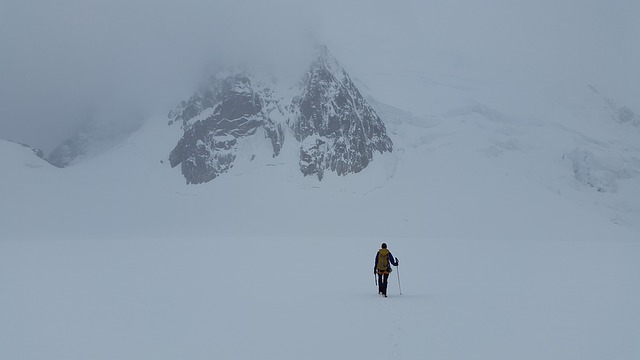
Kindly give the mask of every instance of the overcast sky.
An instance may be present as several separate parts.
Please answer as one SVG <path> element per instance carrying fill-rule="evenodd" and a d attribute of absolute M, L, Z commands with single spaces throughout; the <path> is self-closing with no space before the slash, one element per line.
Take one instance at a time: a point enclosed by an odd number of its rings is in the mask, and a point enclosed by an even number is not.
<path fill-rule="evenodd" d="M 0 138 L 29 143 L 48 152 L 88 119 L 109 119 L 162 114 L 190 94 L 209 66 L 239 61 L 269 61 L 292 65 L 310 35 L 327 45 L 347 68 L 361 72 L 418 71 L 426 73 L 448 67 L 467 73 L 490 74 L 506 67 L 521 71 L 538 72 L 540 77 L 602 85 L 613 96 L 640 112 L 640 105 L 630 103 L 640 97 L 640 0 L 472 0 L 326 1 L 192 0 L 173 1 L 143 0 L 32 0 L 0 0 Z"/>

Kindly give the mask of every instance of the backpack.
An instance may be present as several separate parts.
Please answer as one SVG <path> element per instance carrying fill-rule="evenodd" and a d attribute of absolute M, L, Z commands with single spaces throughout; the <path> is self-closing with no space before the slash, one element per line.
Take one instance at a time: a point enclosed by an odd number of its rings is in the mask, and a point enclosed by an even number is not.
<path fill-rule="evenodd" d="M 390 272 L 389 259 L 389 250 L 385 249 L 380 249 L 378 253 L 378 257 L 377 270 L 380 272 Z"/>

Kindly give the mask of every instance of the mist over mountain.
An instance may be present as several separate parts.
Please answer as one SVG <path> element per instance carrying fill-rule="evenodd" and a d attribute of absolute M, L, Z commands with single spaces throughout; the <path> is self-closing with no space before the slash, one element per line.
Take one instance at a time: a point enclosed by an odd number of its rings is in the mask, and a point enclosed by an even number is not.
<path fill-rule="evenodd" d="M 81 1 L 8 1 L 0 4 L 0 359 L 327 359 L 623 359 L 640 359 L 640 261 L 640 47 L 640 3 L 634 0 L 436 1 L 186 0 L 175 3 L 145 0 Z M 389 298 L 376 296 L 377 278 L 371 272 L 376 251 L 383 241 L 400 261 L 389 278 Z M 384 346 L 372 346 L 372 328 L 380 325 L 379 313 L 385 313 Z"/>
<path fill-rule="evenodd" d="M 385 125 L 360 93 L 343 68 L 324 46 L 317 46 L 316 57 L 295 83 L 279 83 L 276 78 L 263 75 L 267 84 L 249 72 L 223 73 L 221 77 L 212 76 L 207 84 L 186 102 L 170 113 L 170 125 L 177 121 L 181 125 L 185 133 L 169 156 L 172 168 L 180 164 L 187 183 L 195 184 L 210 181 L 230 169 L 237 155 L 238 143 L 260 132 L 259 136 L 269 138 L 273 147 L 272 154 L 274 158 L 278 156 L 286 141 L 298 141 L 299 164 L 302 175 L 315 175 L 321 180 L 326 169 L 341 175 L 360 172 L 373 160 L 373 153 L 392 151 L 392 142 L 386 132 Z"/>
<path fill-rule="evenodd" d="M 63 1 L 58 3 L 9 1 L 0 4 L 0 41 L 4 55 L 0 62 L 0 137 L 30 144 L 48 153 L 78 132 L 94 109 L 99 109 L 106 122 L 113 108 L 120 110 L 135 107 L 135 112 L 146 117 L 164 114 L 175 106 L 176 100 L 189 98 L 198 84 L 215 69 L 242 62 L 282 68 L 305 67 L 309 61 L 299 58 L 304 51 L 309 33 L 328 46 L 353 78 L 367 78 L 360 73 L 447 74 L 477 81 L 487 81 L 513 88 L 533 81 L 552 91 L 560 86 L 579 87 L 592 84 L 613 99 L 633 110 L 633 103 L 640 95 L 640 79 L 635 68 L 640 59 L 637 2 L 630 0 L 612 3 L 601 1 L 565 1 L 560 4 L 550 0 L 524 4 L 500 0 L 482 5 L 469 0 L 454 4 L 442 1 L 425 2 L 410 0 L 395 2 L 358 0 L 350 3 L 279 0 L 274 2 L 222 0 L 215 3 L 199 0 L 190 0 L 177 4 L 160 4 L 147 0 L 92 2 Z M 389 82 L 386 102 L 417 113 L 416 100 Z"/>
<path fill-rule="evenodd" d="M 0 42 L 4 54 L 0 63 L 0 137 L 31 144 L 47 153 L 80 131 L 84 124 L 97 118 L 108 123 L 127 110 L 134 119 L 141 114 L 146 117 L 165 113 L 175 105 L 176 99 L 187 97 L 210 69 L 242 63 L 294 67 L 306 43 L 308 11 L 294 1 L 278 1 L 267 4 L 259 1 L 240 2 L 223 0 L 214 3 L 198 0 L 190 0 L 180 4 L 159 4 L 149 0 L 121 1 L 117 0 L 109 3 L 64 1 L 54 4 L 43 2 L 24 3 L 11 1 L 0 4 Z"/>
<path fill-rule="evenodd" d="M 601 194 L 597 208 L 617 223 L 634 223 L 636 205 L 630 205 L 637 172 L 636 137 L 640 76 L 635 69 L 640 59 L 636 2 L 555 2 L 546 0 L 524 5 L 501 0 L 490 4 L 407 1 L 393 2 L 318 3 L 289 1 L 209 2 L 193 0 L 178 4 L 157 4 L 144 0 L 134 2 L 34 4 L 4 1 L 0 8 L 3 55 L 0 59 L 0 137 L 31 145 L 49 155 L 70 177 L 111 159 L 109 178 L 134 174 L 123 164 L 139 161 L 163 167 L 183 183 L 224 183 L 266 167 L 302 175 L 302 182 L 321 179 L 324 187 L 336 186 L 334 175 L 347 183 L 371 176 L 372 191 L 392 182 L 394 170 L 406 162 L 405 155 L 421 154 L 412 163 L 422 181 L 432 181 L 458 167 L 474 168 L 475 151 L 493 160 L 500 172 L 529 174 L 549 189 L 564 189 L 562 197 L 585 205 Z M 340 65 L 340 72 L 328 66 L 312 67 L 316 43 L 326 44 Z M 461 147 L 465 155 L 440 164 L 431 162 L 430 151 L 448 150 L 446 143 Z M 173 125 L 167 127 L 165 114 L 173 109 Z M 148 124 L 161 122 L 167 129 L 159 130 Z M 231 66 L 242 70 L 222 75 Z M 217 80 L 207 83 L 211 74 L 218 74 Z M 480 132 L 467 140 L 465 132 Z M 204 90 L 193 92 L 205 81 Z"/>
<path fill-rule="evenodd" d="M 219 235 L 303 235 L 310 229 L 319 234 L 385 234 L 389 236 L 476 236 L 509 239 L 520 229 L 527 229 L 528 237 L 543 238 L 548 236 L 578 238 L 609 237 L 608 232 L 632 233 L 640 228 L 640 151 L 634 110 L 592 85 L 549 92 L 530 84 L 517 94 L 505 86 L 442 74 L 362 73 L 356 81 L 325 48 L 321 55 L 309 63 L 296 80 L 284 81 L 268 72 L 227 70 L 207 79 L 197 91 L 166 115 L 147 118 L 140 127 L 121 132 L 115 138 L 75 137 L 61 148 L 83 145 L 65 169 L 56 169 L 19 145 L 3 145 L 4 233 L 11 237 L 62 236 L 117 237 L 181 235 L 185 225 L 190 236 L 209 236 L 211 222 Z M 398 96 L 416 100 L 412 106 L 423 111 L 410 111 L 383 101 Z M 168 229 L 161 224 L 181 223 L 181 227 Z M 41 219 L 38 227 L 28 227 L 33 218 Z M 349 215 L 329 210 L 337 208 L 349 209 Z M 242 219 L 251 219 L 255 226 L 245 227 Z M 91 154 L 80 155 L 84 148 L 96 150 Z M 296 221 L 282 223 L 282 217 Z M 55 210 L 64 203 L 64 212 Z M 593 219 L 585 227 L 584 218 Z"/>
<path fill-rule="evenodd" d="M 119 145 L 124 141 L 134 132 L 140 128 L 145 119 L 138 114 L 137 118 L 134 109 L 128 109 L 128 111 L 122 111 L 118 114 L 112 111 L 109 116 L 105 119 L 89 117 L 89 120 L 82 125 L 73 136 L 70 137 L 54 148 L 46 158 L 49 162 L 58 167 L 64 167 L 72 165 L 79 162 L 88 160 L 101 154 Z"/>

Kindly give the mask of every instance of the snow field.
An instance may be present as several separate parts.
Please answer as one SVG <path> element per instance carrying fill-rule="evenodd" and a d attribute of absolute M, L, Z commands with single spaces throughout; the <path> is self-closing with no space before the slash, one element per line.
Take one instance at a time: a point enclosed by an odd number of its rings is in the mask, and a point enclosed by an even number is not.
<path fill-rule="evenodd" d="M 219 358 L 236 359 L 261 358 L 298 359 L 354 358 L 527 359 L 568 359 L 637 359 L 640 334 L 640 289 L 635 285 L 640 272 L 640 244 L 631 242 L 557 241 L 499 241 L 471 239 L 379 238 L 212 238 L 202 239 L 145 239 L 101 241 L 29 241 L 0 243 L 0 276 L 3 304 L 0 310 L 1 359 L 112 359 L 116 358 L 193 359 Z M 399 258 L 403 296 L 398 295 L 397 271 L 391 274 L 387 300 L 378 296 L 373 277 L 373 259 L 381 241 L 386 241 L 393 254 Z"/>
<path fill-rule="evenodd" d="M 151 119 L 120 145 L 96 157 L 63 170 L 51 167 L 21 146 L 0 141 L 0 359 L 208 359 L 212 358 L 347 359 L 640 359 L 640 306 L 639 179 L 637 129 L 612 122 L 588 92 L 570 99 L 553 99 L 542 90 L 509 83 L 498 86 L 460 77 L 384 74 L 370 78 L 373 96 L 419 115 L 386 106 L 383 116 L 394 143 L 394 154 L 375 154 L 374 161 L 360 173 L 342 177 L 328 173 L 321 181 L 300 175 L 297 162 L 299 149 L 286 144 L 278 158 L 270 157 L 270 143 L 259 134 L 238 144 L 243 153 L 232 170 L 207 185 L 187 186 L 178 168 L 170 169 L 167 156 L 181 135 L 179 126 L 168 127 L 166 118 Z M 397 295 L 397 271 L 390 276 L 389 299 L 378 298 L 372 273 L 374 253 L 383 240 L 400 260 L 403 296 Z M 582 174 L 597 175 L 618 192 L 599 192 L 575 176 L 576 165 Z M 577 149 L 595 160 L 576 163 L 566 155 Z"/>

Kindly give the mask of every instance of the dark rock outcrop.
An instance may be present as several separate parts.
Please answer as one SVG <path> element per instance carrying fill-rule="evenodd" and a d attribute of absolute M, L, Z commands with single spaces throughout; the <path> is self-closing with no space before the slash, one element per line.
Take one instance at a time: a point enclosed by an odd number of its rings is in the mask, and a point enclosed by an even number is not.
<path fill-rule="evenodd" d="M 630 108 L 625 106 L 619 107 L 614 109 L 614 114 L 612 115 L 613 119 L 622 124 L 630 124 L 637 127 L 640 127 L 640 116 L 633 112 Z"/>
<path fill-rule="evenodd" d="M 613 100 L 609 98 L 604 96 L 593 86 L 589 84 L 588 88 L 594 93 L 603 99 L 607 107 L 611 112 L 611 119 L 621 124 L 631 125 L 636 127 L 640 127 L 640 115 L 637 114 L 627 106 L 620 106 Z"/>
<path fill-rule="evenodd" d="M 255 88 L 249 77 L 243 74 L 237 74 L 223 79 L 211 78 L 208 86 L 202 89 L 180 108 L 170 114 L 174 121 L 182 121 L 184 134 L 168 158 L 172 167 L 180 165 L 188 184 L 197 184 L 210 181 L 231 168 L 236 157 L 236 148 L 238 139 L 253 135 L 262 127 L 272 143 L 274 156 L 278 156 L 283 140 L 283 130 L 266 116 L 265 110 L 271 101 L 269 100 L 270 90 Z"/>
<path fill-rule="evenodd" d="M 55 166 L 62 168 L 67 166 L 78 157 L 85 154 L 88 143 L 86 137 L 80 136 L 75 136 L 66 140 L 49 154 L 48 161 Z"/>
<path fill-rule="evenodd" d="M 365 100 L 347 74 L 325 48 L 321 48 L 317 57 L 304 75 L 295 96 L 286 98 L 245 72 L 221 77 L 214 77 L 193 96 L 169 114 L 169 124 L 180 123 L 184 133 L 169 157 L 171 167 L 179 165 L 188 184 L 205 183 L 228 171 L 233 165 L 238 153 L 238 141 L 260 132 L 271 141 L 274 157 L 280 153 L 285 139 L 285 131 L 289 131 L 300 145 L 299 168 L 303 175 L 315 175 L 321 180 L 327 169 L 341 175 L 360 172 L 373 160 L 374 152 L 391 152 L 393 144 L 386 132 L 385 125 L 372 108 Z"/>
<path fill-rule="evenodd" d="M 392 141 L 387 135 L 385 125 L 360 93 L 346 72 L 329 53 L 324 47 L 319 56 L 304 76 L 302 96 L 294 98 L 292 105 L 295 110 L 295 119 L 293 128 L 296 139 L 302 143 L 300 158 L 300 169 L 304 175 L 317 175 L 321 180 L 324 170 L 330 169 L 340 175 L 359 172 L 366 167 L 373 158 L 374 151 L 381 152 L 392 151 Z"/>
<path fill-rule="evenodd" d="M 39 149 L 23 143 L 17 143 L 20 145 L 31 150 L 35 155 L 44 160 L 48 162 L 44 155 L 43 151 Z"/>
<path fill-rule="evenodd" d="M 25 148 L 29 149 L 34 155 L 48 163 L 50 163 L 44 155 L 43 151 L 30 145 L 19 142 L 11 141 L 13 140 L 8 140 L 0 139 L 0 141 L 7 141 L 5 142 L 16 144 Z"/>

